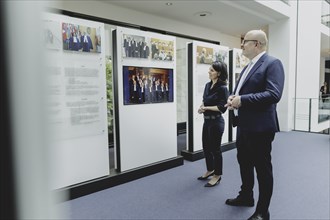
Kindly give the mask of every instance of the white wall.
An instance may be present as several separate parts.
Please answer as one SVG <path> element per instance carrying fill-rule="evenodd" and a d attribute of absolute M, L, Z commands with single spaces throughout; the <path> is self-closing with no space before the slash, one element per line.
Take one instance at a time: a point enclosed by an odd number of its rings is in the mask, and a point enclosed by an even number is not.
<path fill-rule="evenodd" d="M 318 132 L 330 127 L 328 122 L 318 124 L 319 102 L 320 70 L 321 54 L 320 56 L 321 46 L 321 34 L 322 30 L 321 19 L 321 9 L 322 1 L 298 1 L 298 27 L 297 50 L 297 65 L 296 98 L 303 98 L 307 102 L 308 97 L 312 99 L 311 110 L 311 131 Z"/>
<path fill-rule="evenodd" d="M 281 101 L 277 104 L 277 109 L 281 131 L 288 131 L 293 129 L 293 122 L 292 117 L 294 113 L 294 106 L 293 104 L 295 88 L 296 58 L 296 16 L 296 2 L 292 2 L 290 10 L 290 19 L 284 19 L 273 24 L 270 24 L 268 28 L 269 30 L 268 37 L 269 35 L 269 42 L 268 53 L 272 56 L 279 58 L 281 60 L 284 67 L 285 75 L 285 83 Z"/>
<path fill-rule="evenodd" d="M 320 75 L 319 84 L 319 88 L 323 85 L 325 77 L 325 73 L 326 69 L 325 68 L 325 64 L 326 58 L 324 57 L 320 57 Z M 319 93 L 320 95 L 320 92 Z"/>
<path fill-rule="evenodd" d="M 298 14 L 298 35 L 297 42 L 298 46 L 297 51 L 297 98 L 318 98 L 319 94 L 319 78 L 320 50 L 320 21 L 321 1 L 299 1 L 298 6 L 299 13 Z"/>
<path fill-rule="evenodd" d="M 281 60 L 284 68 L 285 76 L 285 83 L 283 92 L 281 100 L 277 105 L 277 109 L 281 131 L 286 131 L 290 130 L 289 119 L 289 105 L 291 99 L 292 101 L 292 96 L 289 96 L 290 91 L 288 86 L 290 85 L 294 86 L 294 82 L 290 76 L 294 75 L 296 73 L 290 71 L 290 66 L 292 59 L 290 60 L 290 44 L 291 42 L 286 39 L 290 39 L 290 23 L 288 19 L 282 21 L 275 24 L 269 25 L 269 48 L 268 53 L 273 56 Z"/>
<path fill-rule="evenodd" d="M 187 112 L 188 106 L 188 92 L 187 94 L 188 86 L 188 78 L 187 57 L 187 47 L 186 49 L 187 40 L 185 39 L 180 38 L 176 38 L 176 66 L 177 80 L 176 78 L 177 84 L 176 90 L 177 96 L 177 123 L 183 123 L 187 122 L 188 118 L 188 110 Z"/>

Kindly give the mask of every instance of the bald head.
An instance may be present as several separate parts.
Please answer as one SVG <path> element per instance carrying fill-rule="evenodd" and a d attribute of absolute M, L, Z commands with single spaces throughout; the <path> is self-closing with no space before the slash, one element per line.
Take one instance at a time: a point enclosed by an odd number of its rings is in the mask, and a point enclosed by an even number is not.
<path fill-rule="evenodd" d="M 258 41 L 260 46 L 261 51 L 262 50 L 266 50 L 268 42 L 268 40 L 265 32 L 261 30 L 252 30 L 248 32 L 247 32 L 245 36 L 251 38 L 249 39 L 254 39 Z"/>

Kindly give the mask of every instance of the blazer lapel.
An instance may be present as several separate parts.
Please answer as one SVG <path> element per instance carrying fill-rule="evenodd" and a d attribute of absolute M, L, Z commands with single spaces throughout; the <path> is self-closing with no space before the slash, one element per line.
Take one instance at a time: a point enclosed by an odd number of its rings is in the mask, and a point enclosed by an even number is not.
<path fill-rule="evenodd" d="M 238 80 L 235 86 L 235 88 L 233 92 L 234 95 L 236 92 L 237 87 L 241 79 L 244 72 L 248 66 L 249 65 L 246 65 L 241 72 Z"/>
<path fill-rule="evenodd" d="M 267 55 L 268 54 L 265 54 L 261 57 L 260 58 L 250 71 L 244 81 L 241 87 L 241 89 L 244 85 L 251 77 L 262 64 L 264 61 Z"/>

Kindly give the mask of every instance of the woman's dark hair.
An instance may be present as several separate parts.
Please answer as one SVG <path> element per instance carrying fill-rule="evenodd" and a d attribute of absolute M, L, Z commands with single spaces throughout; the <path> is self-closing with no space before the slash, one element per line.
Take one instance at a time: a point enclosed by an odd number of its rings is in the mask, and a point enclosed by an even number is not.
<path fill-rule="evenodd" d="M 227 83 L 228 78 L 228 74 L 227 67 L 226 63 L 225 63 L 221 61 L 215 61 L 214 63 L 213 61 L 212 67 L 217 73 L 218 71 L 218 79 L 223 82 L 226 83 Z"/>

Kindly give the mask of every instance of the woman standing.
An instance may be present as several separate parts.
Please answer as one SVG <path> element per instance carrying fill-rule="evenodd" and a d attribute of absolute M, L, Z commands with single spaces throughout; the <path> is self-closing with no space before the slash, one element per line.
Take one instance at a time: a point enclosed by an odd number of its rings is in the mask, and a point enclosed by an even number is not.
<path fill-rule="evenodd" d="M 204 121 L 202 133 L 202 141 L 207 170 L 205 174 L 197 178 L 200 180 L 205 180 L 209 178 L 207 177 L 213 176 L 211 180 L 205 184 L 205 187 L 212 187 L 218 184 L 221 180 L 223 161 L 222 162 L 221 142 L 225 124 L 222 115 L 227 109 L 224 105 L 226 104 L 228 97 L 227 81 L 228 77 L 227 66 L 223 61 L 218 61 L 213 63 L 210 67 L 208 72 L 210 81 L 206 83 L 203 95 L 203 102 L 199 109 L 197 113 L 204 114 Z"/>

